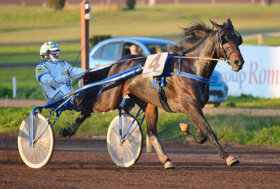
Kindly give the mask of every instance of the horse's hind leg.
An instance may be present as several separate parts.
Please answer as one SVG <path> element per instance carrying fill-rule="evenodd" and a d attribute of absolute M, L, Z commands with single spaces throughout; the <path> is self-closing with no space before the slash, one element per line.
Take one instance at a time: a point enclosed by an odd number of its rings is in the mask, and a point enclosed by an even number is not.
<path fill-rule="evenodd" d="M 221 158 L 226 160 L 228 166 L 232 166 L 238 164 L 239 162 L 239 160 L 238 159 L 228 155 L 223 149 L 219 143 L 217 138 L 215 134 L 207 122 L 203 114 L 202 110 L 196 107 L 194 107 L 194 108 L 189 115 L 191 118 L 193 122 L 193 123 L 197 130 L 201 130 L 199 131 L 208 138 L 214 146 L 218 152 Z"/>
<path fill-rule="evenodd" d="M 70 137 L 74 135 L 80 126 L 84 121 L 86 118 L 90 117 L 90 113 L 86 112 L 82 112 L 74 122 L 72 125 L 71 125 L 66 129 L 64 128 L 59 130 L 59 135 L 63 137 L 68 137 L 66 136 Z"/>
<path fill-rule="evenodd" d="M 98 99 L 98 101 L 94 104 L 93 109 L 94 112 L 106 112 L 111 110 L 115 110 L 120 104 L 122 100 L 122 86 L 117 86 L 109 90 L 104 90 Z"/>
<path fill-rule="evenodd" d="M 158 139 L 157 134 L 157 127 L 158 114 L 158 110 L 154 105 L 148 104 L 146 109 L 145 112 L 147 128 L 147 134 L 149 137 L 150 142 L 155 149 L 158 155 L 160 161 L 164 166 L 167 169 L 172 168 L 176 167 L 175 166 L 172 161 L 171 161 L 162 147 Z"/>

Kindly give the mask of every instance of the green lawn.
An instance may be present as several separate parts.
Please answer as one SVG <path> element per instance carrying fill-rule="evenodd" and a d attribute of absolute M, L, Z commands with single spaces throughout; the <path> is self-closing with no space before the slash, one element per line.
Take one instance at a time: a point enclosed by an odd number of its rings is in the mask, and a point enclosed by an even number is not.
<path fill-rule="evenodd" d="M 226 102 L 220 104 L 222 105 L 219 106 L 223 107 L 234 108 L 234 107 L 241 108 L 250 108 L 269 109 L 280 109 L 280 100 L 279 98 L 271 99 L 267 99 L 263 98 L 253 97 L 250 95 L 242 95 L 239 97 L 235 97 L 229 96 Z"/>
<path fill-rule="evenodd" d="M 36 80 L 35 67 L 34 68 L 30 67 L 32 68 L 18 68 L 0 69 L 0 99 L 2 98 L 6 98 L 8 95 L 8 98 L 12 98 L 13 91 L 13 77 L 16 77 L 17 85 L 17 99 L 45 99 L 40 85 L 38 81 Z M 74 88 L 78 88 L 78 84 L 74 84 Z"/>
<path fill-rule="evenodd" d="M 0 46 L 0 51 L 1 55 L 0 60 L 0 64 L 15 63 L 39 63 L 41 60 L 39 53 L 40 48 L 41 44 L 37 44 L 39 45 L 29 45 L 9 46 Z M 80 60 L 80 53 L 81 45 L 78 43 L 70 43 L 70 44 L 61 42 L 63 43 L 59 43 L 61 49 L 62 49 L 60 57 L 63 60 L 74 62 L 78 59 L 79 62 Z"/>
<path fill-rule="evenodd" d="M 101 10 L 96 10 L 93 4 L 93 12 L 94 17 L 90 22 L 90 35 L 110 34 L 113 36 L 150 36 L 177 35 L 181 34 L 181 27 L 187 26 L 191 23 L 200 19 L 210 25 L 209 18 L 220 23 L 224 22 L 227 18 L 231 18 L 236 29 L 242 31 L 267 29 L 266 30 L 280 30 L 280 5 L 275 5 L 267 7 L 263 7 L 258 5 L 240 4 L 229 5 L 225 4 L 212 5 L 204 4 L 188 4 L 186 5 L 169 5 L 157 6 L 152 8 L 148 7 L 138 7 L 133 11 L 113 10 L 109 11 Z M 1 6 L 0 9 L 0 43 L 14 43 L 37 42 L 42 42 L 48 40 L 62 41 L 80 39 L 80 11 L 79 7 L 66 8 L 61 11 L 55 11 L 45 7 L 29 7 Z"/>
<path fill-rule="evenodd" d="M 186 4 L 184 5 L 167 5 L 152 7 L 138 7 L 133 11 L 124 11 L 120 8 L 107 11 L 98 7 L 93 5 L 93 12 L 94 17 L 90 22 L 90 36 L 97 35 L 109 34 L 114 37 L 123 36 L 147 36 L 168 39 L 179 42 L 181 38 L 182 32 L 181 28 L 199 20 L 203 21 L 210 25 L 208 18 L 221 23 L 230 18 L 238 31 L 242 34 L 248 34 L 269 31 L 280 31 L 280 5 L 275 5 L 267 7 L 262 7 L 258 5 L 236 4 L 229 6 L 226 4 L 210 5 L 204 4 Z M 39 51 L 40 45 L 45 41 L 50 40 L 59 41 L 62 51 L 61 58 L 71 62 L 80 61 L 79 52 L 81 48 L 79 43 L 80 35 L 80 10 L 79 6 L 72 6 L 60 11 L 54 11 L 46 7 L 28 7 L 6 6 L 0 6 L 0 64 L 15 63 L 33 63 L 40 62 Z M 280 37 L 275 37 L 271 38 L 263 38 L 263 45 L 280 45 Z M 257 44 L 257 39 L 243 41 L 246 44 Z M 66 43 L 70 41 L 77 41 L 74 43 Z"/>
<path fill-rule="evenodd" d="M 258 116 L 236 115 L 205 115 L 210 125 L 213 129 L 220 141 L 232 141 L 244 144 L 261 145 L 269 145 L 280 146 L 280 124 L 279 126 L 280 118 L 275 116 Z M 158 135 L 161 140 L 169 140 L 179 142 L 184 141 L 184 136 L 180 130 L 179 125 L 180 122 L 191 123 L 190 119 L 184 114 L 170 114 L 160 111 L 158 127 Z M 107 113 L 99 113 L 92 114 L 92 117 L 86 120 L 79 129 L 77 133 L 78 136 L 87 136 L 106 135 L 108 127 L 114 116 L 116 116 L 118 112 L 111 112 Z M 6 108 L 0 107 L 0 114 L 5 116 L 0 116 L 0 132 L 4 132 L 17 133 L 20 123 L 25 117 L 30 112 L 31 108 Z M 57 134 L 59 129 L 62 128 L 67 127 L 67 122 L 71 123 L 78 117 L 78 113 L 67 111 L 65 111 L 58 120 L 54 128 L 55 133 Z M 145 135 L 146 131 L 146 126 L 145 123 L 142 127 Z M 194 135 L 196 133 L 192 125 L 191 131 Z M 47 113 L 46 111 L 42 113 Z"/>

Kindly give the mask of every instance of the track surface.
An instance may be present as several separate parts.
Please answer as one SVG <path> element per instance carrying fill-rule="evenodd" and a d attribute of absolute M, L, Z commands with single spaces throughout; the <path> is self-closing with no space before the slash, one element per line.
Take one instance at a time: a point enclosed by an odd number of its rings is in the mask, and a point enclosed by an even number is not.
<path fill-rule="evenodd" d="M 84 139 L 73 138 L 62 139 L 56 138 L 56 145 L 53 157 L 49 164 L 44 168 L 37 170 L 29 168 L 22 162 L 17 151 L 16 136 L 12 136 L 0 134 L 0 188 L 104 188 L 210 188 L 276 188 L 280 188 L 280 149 L 272 147 L 254 147 L 227 143 L 223 145 L 226 151 L 238 157 L 241 162 L 238 166 L 232 167 L 227 167 L 224 160 L 219 157 L 216 152 L 209 143 L 203 145 L 185 144 L 179 144 L 167 142 L 162 142 L 171 159 L 176 165 L 176 169 L 170 170 L 164 170 L 155 153 L 147 153 L 143 152 L 137 164 L 130 168 L 119 168 L 113 164 L 107 152 L 105 137 L 98 138 Z"/>

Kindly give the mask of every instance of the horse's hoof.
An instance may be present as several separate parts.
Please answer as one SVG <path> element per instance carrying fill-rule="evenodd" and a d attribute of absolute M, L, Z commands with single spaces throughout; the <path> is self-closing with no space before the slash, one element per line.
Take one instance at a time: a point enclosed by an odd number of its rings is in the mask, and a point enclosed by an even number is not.
<path fill-rule="evenodd" d="M 174 169 L 175 168 L 175 164 L 171 161 L 166 161 L 164 164 L 164 168 L 167 169 Z"/>
<path fill-rule="evenodd" d="M 230 155 L 230 156 L 227 157 L 226 161 L 228 166 L 233 166 L 238 164 L 239 162 L 240 161 L 236 158 Z"/>

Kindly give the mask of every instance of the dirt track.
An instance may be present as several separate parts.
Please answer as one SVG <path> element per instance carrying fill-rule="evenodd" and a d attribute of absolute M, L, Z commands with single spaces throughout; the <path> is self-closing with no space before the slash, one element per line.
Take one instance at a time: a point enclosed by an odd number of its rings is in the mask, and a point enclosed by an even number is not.
<path fill-rule="evenodd" d="M 0 134 L 0 188 L 104 188 L 210 188 L 274 188 L 280 188 L 280 149 L 268 147 L 253 147 L 234 144 L 223 144 L 225 150 L 239 158 L 241 162 L 237 167 L 227 167 L 225 163 L 217 154 L 210 144 L 199 145 L 189 144 L 176 144 L 168 142 L 163 143 L 172 160 L 176 165 L 176 169 L 172 170 L 164 170 L 155 153 L 143 153 L 136 165 L 129 169 L 119 168 L 114 165 L 107 152 L 105 138 L 83 139 L 72 138 L 70 139 L 56 139 L 56 145 L 54 154 L 50 163 L 44 168 L 37 170 L 31 169 L 24 165 L 19 156 L 16 145 L 16 137 Z"/>

